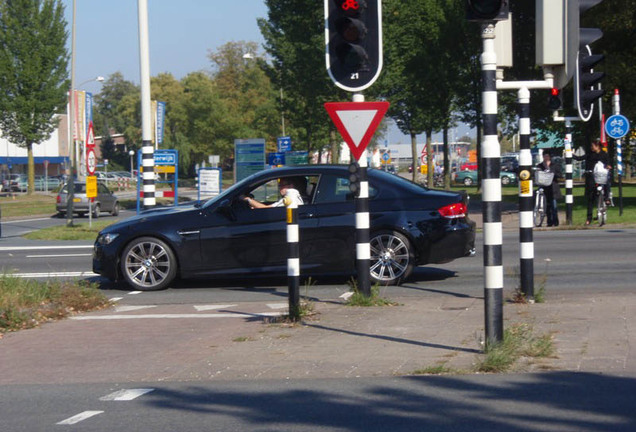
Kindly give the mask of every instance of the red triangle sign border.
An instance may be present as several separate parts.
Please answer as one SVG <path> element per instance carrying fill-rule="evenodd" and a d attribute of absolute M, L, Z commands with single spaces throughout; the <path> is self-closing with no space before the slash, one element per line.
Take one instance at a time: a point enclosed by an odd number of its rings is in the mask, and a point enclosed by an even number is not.
<path fill-rule="evenodd" d="M 362 154 L 367 147 L 388 109 L 390 105 L 389 102 L 329 102 L 324 104 L 325 108 L 350 150 L 352 155 L 356 161 L 359 160 Z M 339 115 L 340 111 L 375 111 L 374 116 L 357 146 L 349 131 L 350 125 L 345 125 Z"/>

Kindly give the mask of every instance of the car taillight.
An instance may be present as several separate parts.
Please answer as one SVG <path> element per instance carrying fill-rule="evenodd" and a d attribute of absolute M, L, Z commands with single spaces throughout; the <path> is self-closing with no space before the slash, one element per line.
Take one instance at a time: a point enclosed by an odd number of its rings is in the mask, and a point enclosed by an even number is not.
<path fill-rule="evenodd" d="M 61 203 L 61 198 L 59 194 L 56 199 L 56 201 L 58 204 Z"/>
<path fill-rule="evenodd" d="M 441 215 L 443 217 L 451 219 L 457 218 L 461 218 L 466 216 L 467 208 L 466 204 L 462 203 L 455 203 L 440 208 L 438 211 Z"/>

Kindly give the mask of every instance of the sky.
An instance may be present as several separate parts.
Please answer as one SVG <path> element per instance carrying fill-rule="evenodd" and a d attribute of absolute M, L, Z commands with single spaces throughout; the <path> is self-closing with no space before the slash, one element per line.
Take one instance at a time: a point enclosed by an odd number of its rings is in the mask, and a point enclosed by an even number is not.
<path fill-rule="evenodd" d="M 264 42 L 257 25 L 257 18 L 267 18 L 267 8 L 262 0 L 148 0 L 148 16 L 151 76 L 167 71 L 179 79 L 191 72 L 201 70 L 211 71 L 211 65 L 206 54 L 231 41 L 254 41 L 260 44 Z M 75 80 L 77 88 L 95 93 L 99 92 L 100 84 L 93 80 L 98 76 L 107 77 L 116 72 L 121 72 L 125 79 L 139 84 L 139 61 L 138 2 L 134 0 L 75 0 L 76 6 L 75 35 L 76 39 Z M 387 139 L 391 144 L 410 143 L 410 139 L 394 126 L 389 131 Z M 73 0 L 61 0 L 66 8 L 69 36 L 69 52 L 72 17 Z M 458 138 L 468 132 L 468 128 L 462 125 L 449 134 Z M 322 7 L 322 2 L 317 0 L 317 7 Z M 434 136 L 438 141 L 442 136 Z"/>

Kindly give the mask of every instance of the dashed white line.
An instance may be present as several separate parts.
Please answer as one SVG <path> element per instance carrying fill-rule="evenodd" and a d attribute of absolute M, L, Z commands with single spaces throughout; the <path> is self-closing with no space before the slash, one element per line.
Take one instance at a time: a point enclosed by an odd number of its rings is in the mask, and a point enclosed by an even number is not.
<path fill-rule="evenodd" d="M 52 245 L 47 246 L 6 246 L 0 247 L 0 251 L 14 251 L 37 250 L 50 250 L 61 249 L 59 250 L 66 249 L 76 249 L 93 248 L 93 245 L 72 245 L 74 246 L 66 245 L 60 246 Z"/>
<path fill-rule="evenodd" d="M 194 305 L 194 307 L 197 311 L 216 310 L 220 309 L 224 309 L 237 306 L 235 305 L 237 304 L 229 304 L 225 305 Z"/>
<path fill-rule="evenodd" d="M 137 306 L 129 305 L 123 305 L 121 306 L 116 306 L 115 309 L 116 312 L 127 312 L 146 309 L 150 308 L 154 308 L 157 306 L 153 305 L 141 305 Z"/>
<path fill-rule="evenodd" d="M 142 291 L 132 291 L 127 294 L 129 295 L 137 295 L 142 293 Z"/>
<path fill-rule="evenodd" d="M 26 255 L 26 258 L 46 258 L 65 257 L 81 257 L 92 256 L 92 254 L 50 254 L 46 255 Z"/>
<path fill-rule="evenodd" d="M 71 425 L 76 424 L 82 421 L 99 414 L 103 413 L 105 411 L 85 411 L 83 412 L 78 414 L 74 416 L 57 423 L 57 425 Z"/>
<path fill-rule="evenodd" d="M 135 399 L 143 395 L 151 392 L 156 389 L 150 388 L 141 388 L 139 389 L 123 389 L 119 391 L 110 394 L 99 399 L 101 401 L 130 401 Z"/>
<path fill-rule="evenodd" d="M 94 277 L 100 275 L 89 271 L 82 272 L 59 272 L 37 273 L 10 273 L 9 275 L 13 277 L 22 278 L 45 278 L 68 277 Z"/>
<path fill-rule="evenodd" d="M 266 305 L 271 309 L 284 309 L 289 307 L 288 303 L 271 303 Z"/>

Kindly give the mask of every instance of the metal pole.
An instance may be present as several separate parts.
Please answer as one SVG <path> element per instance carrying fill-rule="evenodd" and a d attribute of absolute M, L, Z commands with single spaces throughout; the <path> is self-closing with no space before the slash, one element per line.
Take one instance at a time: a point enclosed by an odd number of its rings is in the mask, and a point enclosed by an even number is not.
<path fill-rule="evenodd" d="M 156 205 L 155 192 L 154 151 L 152 140 L 151 104 L 150 83 L 149 52 L 147 0 L 138 0 L 139 41 L 140 45 L 140 71 L 141 93 L 142 131 L 142 157 L 143 199 L 143 205 L 144 209 L 152 208 Z"/>
<path fill-rule="evenodd" d="M 619 215 L 622 216 L 623 214 L 623 192 L 622 177 L 623 173 L 622 152 L 622 142 L 621 138 L 615 139 L 616 147 L 617 169 L 618 176 L 619 190 Z M 613 105 L 613 115 L 620 115 L 620 99 L 619 90 L 615 88 L 613 99 L 612 97 Z"/>
<path fill-rule="evenodd" d="M 494 30 L 496 25 L 492 22 L 482 24 L 482 32 L 483 52 L 481 56 L 482 70 L 482 112 L 484 136 L 481 145 L 482 188 L 484 251 L 484 283 L 486 345 L 503 342 L 503 277 L 502 254 L 502 230 L 501 213 L 500 146 L 497 133 L 497 114 L 496 57 L 494 42 L 495 35 Z"/>
<path fill-rule="evenodd" d="M 359 174 L 360 190 L 355 199 L 356 221 L 356 266 L 359 291 L 368 297 L 371 295 L 370 278 L 370 222 L 369 205 L 368 201 L 369 197 L 369 189 L 367 171 L 367 150 L 365 149 L 358 162 L 359 166 Z M 364 95 L 356 92 L 353 96 L 353 102 L 364 102 Z"/>
<path fill-rule="evenodd" d="M 565 198 L 566 206 L 566 221 L 567 225 L 573 225 L 573 168 L 572 159 L 573 161 L 572 152 L 572 125 L 570 120 L 566 119 L 565 122 L 566 130 L 566 134 L 564 142 L 565 148 L 565 172 L 566 200 Z"/>
<path fill-rule="evenodd" d="M 296 321 L 300 319 L 300 301 L 299 288 L 300 266 L 299 235 L 299 228 L 297 218 L 298 203 L 287 197 L 283 200 L 287 208 L 287 232 L 288 254 L 287 266 L 288 284 L 289 315 L 292 320 Z"/>
<path fill-rule="evenodd" d="M 526 88 L 520 88 L 518 92 L 520 154 L 519 159 L 519 226 L 520 248 L 520 279 L 521 291 L 529 302 L 534 302 L 534 253 L 533 230 L 533 195 L 532 166 L 532 157 L 530 149 L 530 91 Z"/>
<path fill-rule="evenodd" d="M 71 51 L 71 83 L 69 95 L 69 156 L 71 164 L 69 172 L 69 176 L 67 184 L 67 198 L 66 225 L 69 227 L 73 226 L 73 215 L 74 189 L 74 173 L 76 164 L 74 131 L 75 121 L 75 94 L 74 90 L 75 82 L 75 68 L 76 46 L 76 1 L 73 0 L 72 9 Z"/>

